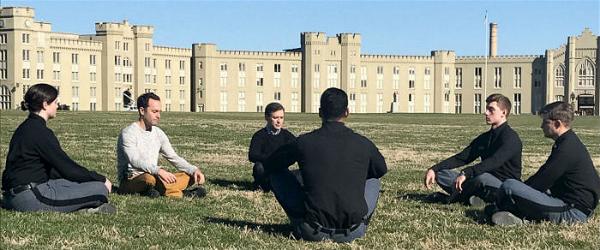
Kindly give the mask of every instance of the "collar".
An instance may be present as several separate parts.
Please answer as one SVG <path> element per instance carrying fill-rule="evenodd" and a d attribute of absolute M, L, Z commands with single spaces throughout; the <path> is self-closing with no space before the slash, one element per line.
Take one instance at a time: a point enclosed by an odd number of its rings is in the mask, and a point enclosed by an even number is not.
<path fill-rule="evenodd" d="M 30 112 L 28 116 L 28 119 L 36 120 L 41 121 L 45 126 L 46 124 L 46 120 L 41 117 L 40 115 L 33 113 Z"/>
<path fill-rule="evenodd" d="M 501 133 L 502 131 L 511 126 L 508 125 L 508 121 L 507 121 L 503 123 L 499 126 L 494 129 L 495 128 L 490 128 L 490 133 L 494 135 Z"/>
<path fill-rule="evenodd" d="M 348 128 L 347 128 L 343 122 L 333 121 L 324 121 L 322 124 L 322 128 L 333 131 L 342 131 L 350 129 Z"/>
<path fill-rule="evenodd" d="M 575 134 L 572 129 L 569 129 L 555 140 L 555 146 L 557 146 L 568 138 Z"/>
<path fill-rule="evenodd" d="M 279 129 L 274 131 L 270 128 L 272 127 L 267 125 L 265 128 L 266 131 L 268 135 L 277 135 L 281 133 L 282 129 Z"/>

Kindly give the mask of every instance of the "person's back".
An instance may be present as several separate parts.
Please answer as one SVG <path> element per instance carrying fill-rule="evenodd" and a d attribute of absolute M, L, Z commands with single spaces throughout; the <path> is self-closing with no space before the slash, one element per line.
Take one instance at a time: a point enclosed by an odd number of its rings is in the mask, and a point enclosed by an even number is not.
<path fill-rule="evenodd" d="M 367 213 L 367 206 L 364 198 L 365 180 L 369 178 L 379 178 L 386 172 L 384 160 L 373 143 L 365 137 L 355 133 L 340 122 L 325 122 L 322 127 L 310 133 L 298 137 L 298 149 L 301 155 L 299 163 L 306 194 L 307 213 L 305 219 L 319 221 L 326 227 L 337 228 L 344 228 L 361 222 L 362 217 Z"/>

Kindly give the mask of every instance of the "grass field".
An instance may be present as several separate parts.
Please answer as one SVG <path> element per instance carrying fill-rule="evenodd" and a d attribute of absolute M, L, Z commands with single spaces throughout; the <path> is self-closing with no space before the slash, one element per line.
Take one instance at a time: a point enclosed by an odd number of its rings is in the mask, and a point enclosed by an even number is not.
<path fill-rule="evenodd" d="M 366 237 L 347 244 L 303 242 L 291 239 L 287 219 L 272 194 L 249 190 L 251 179 L 251 167 L 247 159 L 247 151 L 251 135 L 265 124 L 260 114 L 219 113 L 162 113 L 161 125 L 178 153 L 192 163 L 200 166 L 207 178 L 208 197 L 199 200 L 158 198 L 152 199 L 136 196 L 110 195 L 111 202 L 119 208 L 116 215 L 39 213 L 17 213 L 0 209 L 0 249 L 31 248 L 144 248 L 161 249 L 184 248 L 281 248 L 289 249 L 306 248 L 405 248 L 441 249 L 455 248 L 555 248 L 600 249 L 600 209 L 596 209 L 596 215 L 588 224 L 574 225 L 532 224 L 520 227 L 505 228 L 488 225 L 482 218 L 482 212 L 462 205 L 445 205 L 424 203 L 421 199 L 430 192 L 422 188 L 422 176 L 426 168 L 458 151 L 477 135 L 488 129 L 480 115 L 402 114 L 351 115 L 346 125 L 373 140 L 386 159 L 390 171 L 383 179 L 383 188 L 377 208 Z M 80 164 L 106 175 L 116 182 L 116 160 L 115 147 L 119 131 L 136 119 L 136 113 L 82 112 L 58 113 L 57 118 L 49 122 L 65 151 Z M 510 117 L 510 124 L 519 133 L 524 145 L 523 155 L 524 177 L 529 177 L 546 160 L 553 142 L 542 135 L 539 117 L 528 115 Z M 595 166 L 600 166 L 600 118 L 576 118 L 574 129 L 591 153 Z M 4 170 L 9 141 L 15 129 L 27 117 L 25 112 L 2 111 L 0 121 L 0 170 Z M 320 125 L 316 114 L 286 114 L 287 127 L 296 135 L 313 130 Z"/>

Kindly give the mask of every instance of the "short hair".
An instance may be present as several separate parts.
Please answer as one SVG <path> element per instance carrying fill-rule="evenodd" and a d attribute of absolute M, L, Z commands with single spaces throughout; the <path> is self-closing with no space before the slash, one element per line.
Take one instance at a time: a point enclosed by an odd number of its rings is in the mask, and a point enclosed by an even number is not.
<path fill-rule="evenodd" d="M 21 102 L 21 109 L 24 111 L 28 110 L 28 111 L 33 113 L 38 112 L 43 108 L 43 102 L 50 103 L 55 101 L 59 94 L 58 90 L 54 87 L 48 84 L 43 83 L 39 83 L 32 86 L 28 89 L 24 96 L 24 101 Z"/>
<path fill-rule="evenodd" d="M 319 110 L 322 119 L 326 120 L 330 120 L 337 119 L 343 116 L 346 111 L 348 107 L 348 97 L 346 93 L 342 89 L 336 88 L 328 88 L 322 93 L 320 100 L 320 106 Z"/>
<path fill-rule="evenodd" d="M 497 102 L 498 106 L 502 109 L 507 111 L 506 114 L 507 118 L 511 112 L 511 102 L 509 98 L 503 95 L 498 93 L 496 93 L 489 95 L 486 99 L 486 103 L 488 104 L 492 102 Z"/>
<path fill-rule="evenodd" d="M 150 93 L 145 93 L 141 95 L 137 98 L 137 105 L 138 111 L 140 108 L 144 108 L 144 109 L 148 107 L 149 100 L 151 99 L 155 100 L 160 101 L 160 97 L 152 92 L 148 92 Z"/>
<path fill-rule="evenodd" d="M 574 119 L 574 114 L 573 109 L 571 105 L 563 101 L 557 101 L 546 105 L 540 110 L 540 116 L 547 119 L 554 120 L 559 120 L 563 122 L 569 128 Z"/>
<path fill-rule="evenodd" d="M 275 112 L 281 110 L 282 110 L 285 112 L 284 106 L 277 102 L 272 102 L 267 105 L 265 109 L 265 117 L 269 117 Z"/>

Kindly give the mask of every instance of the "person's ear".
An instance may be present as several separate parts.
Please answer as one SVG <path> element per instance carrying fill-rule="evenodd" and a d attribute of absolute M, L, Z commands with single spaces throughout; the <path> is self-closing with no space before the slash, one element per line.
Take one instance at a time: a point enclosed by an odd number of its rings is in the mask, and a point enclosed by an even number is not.
<path fill-rule="evenodd" d="M 140 116 L 143 116 L 144 114 L 145 108 L 141 107 L 138 107 L 138 112 Z"/>
<path fill-rule="evenodd" d="M 344 117 L 347 118 L 348 117 L 350 112 L 349 113 L 349 108 L 346 108 L 345 112 L 344 113 Z"/>
<path fill-rule="evenodd" d="M 553 120 L 553 126 L 556 130 L 557 129 L 561 127 L 561 124 L 563 124 L 563 122 L 559 120 Z"/>

